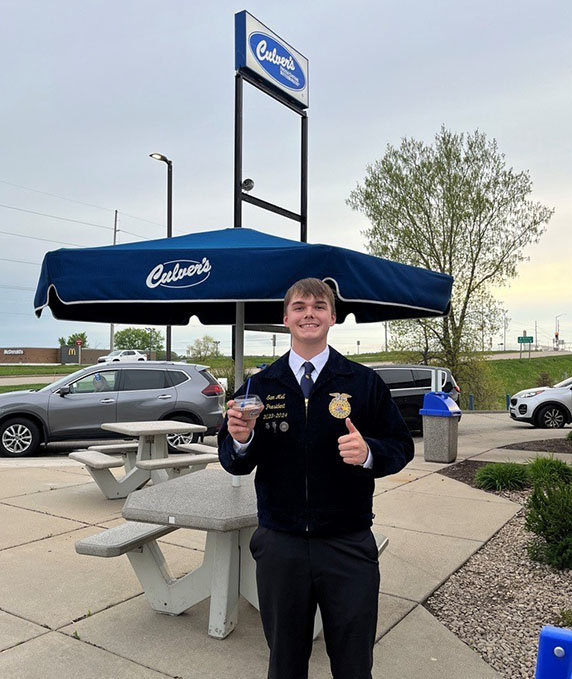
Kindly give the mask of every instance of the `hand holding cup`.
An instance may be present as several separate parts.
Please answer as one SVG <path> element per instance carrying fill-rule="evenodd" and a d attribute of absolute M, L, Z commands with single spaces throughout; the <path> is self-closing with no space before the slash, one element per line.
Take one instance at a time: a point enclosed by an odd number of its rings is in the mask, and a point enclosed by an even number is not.
<path fill-rule="evenodd" d="M 264 406 L 260 398 L 254 394 L 250 394 L 247 396 L 239 396 L 235 399 L 228 402 L 228 409 L 227 413 L 228 419 L 228 431 L 235 440 L 241 443 L 247 442 L 256 423 L 257 418 L 264 408 Z"/>

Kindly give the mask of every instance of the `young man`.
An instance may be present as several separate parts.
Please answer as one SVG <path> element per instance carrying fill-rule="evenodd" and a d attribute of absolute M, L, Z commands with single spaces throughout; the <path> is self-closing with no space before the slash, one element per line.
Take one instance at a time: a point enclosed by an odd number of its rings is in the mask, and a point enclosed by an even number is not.
<path fill-rule="evenodd" d="M 236 401 L 230 400 L 226 421 L 219 435 L 219 457 L 224 468 L 234 475 L 249 474 L 255 467 L 259 525 L 249 546 L 257 565 L 257 582 L 263 628 L 270 650 L 269 679 L 306 679 L 312 646 L 313 625 L 317 604 L 323 617 L 324 637 L 334 679 L 370 679 L 376 630 L 379 578 L 377 547 L 371 530 L 374 478 L 398 472 L 413 458 L 413 441 L 384 383 L 373 370 L 348 360 L 327 345 L 327 333 L 336 320 L 332 289 L 316 278 L 301 279 L 288 290 L 284 302 L 284 322 L 292 335 L 291 350 L 271 365 L 251 378 L 250 392 L 261 397 L 265 407 L 258 419 L 244 419 Z"/>

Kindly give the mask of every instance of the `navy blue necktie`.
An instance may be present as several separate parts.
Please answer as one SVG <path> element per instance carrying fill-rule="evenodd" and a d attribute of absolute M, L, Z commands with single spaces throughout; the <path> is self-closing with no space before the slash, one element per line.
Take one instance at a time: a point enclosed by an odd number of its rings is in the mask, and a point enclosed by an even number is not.
<path fill-rule="evenodd" d="M 314 365 L 310 362 L 306 362 L 303 364 L 304 370 L 304 374 L 302 377 L 300 385 L 305 399 L 308 399 L 314 384 L 311 374 L 314 370 Z"/>

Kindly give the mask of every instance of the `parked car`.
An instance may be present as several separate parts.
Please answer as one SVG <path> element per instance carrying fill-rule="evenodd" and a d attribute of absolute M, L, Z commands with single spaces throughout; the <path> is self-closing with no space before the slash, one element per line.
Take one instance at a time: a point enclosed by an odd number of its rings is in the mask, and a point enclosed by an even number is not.
<path fill-rule="evenodd" d="M 138 350 L 115 350 L 104 356 L 99 357 L 97 361 L 98 363 L 113 362 L 147 361 L 147 356 L 145 353 Z"/>
<path fill-rule="evenodd" d="M 169 362 L 149 362 L 135 364 L 125 363 L 97 365 L 79 370 L 39 390 L 14 391 L 0 395 L 0 455 L 18 457 L 37 453 L 41 444 L 56 441 L 91 439 L 118 438 L 116 434 L 102 430 L 100 426 L 103 422 L 160 420 L 175 420 L 201 424 L 207 427 L 206 435 L 216 434 L 223 421 L 224 389 L 203 365 Z M 190 435 L 174 435 L 168 439 L 171 446 L 198 441 L 199 433 Z"/>
<path fill-rule="evenodd" d="M 444 371 L 446 378 L 442 389 L 457 403 L 461 391 L 449 369 L 434 366 L 395 364 L 374 368 L 389 388 L 393 399 L 398 407 L 405 422 L 411 431 L 422 430 L 422 417 L 418 412 L 423 406 L 424 395 L 431 390 L 433 374 L 439 370 Z"/>
<path fill-rule="evenodd" d="M 545 428 L 561 428 L 566 424 L 572 422 L 572 378 L 569 378 L 551 387 L 537 387 L 520 391 L 510 398 L 509 415 L 513 420 L 529 423 L 536 427 Z"/>

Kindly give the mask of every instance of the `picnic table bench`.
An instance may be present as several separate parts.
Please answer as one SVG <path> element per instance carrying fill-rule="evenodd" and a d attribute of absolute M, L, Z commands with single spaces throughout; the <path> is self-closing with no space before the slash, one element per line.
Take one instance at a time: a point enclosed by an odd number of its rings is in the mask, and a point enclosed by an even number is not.
<path fill-rule="evenodd" d="M 152 421 L 103 423 L 100 428 L 129 436 L 138 436 L 138 442 L 93 446 L 89 449 L 71 452 L 69 457 L 84 464 L 106 498 L 111 499 L 125 498 L 132 492 L 142 487 L 151 479 L 155 485 L 181 474 L 204 469 L 207 463 L 218 460 L 204 458 L 199 462 L 195 457 L 183 459 L 179 455 L 171 461 L 168 455 L 168 434 L 204 432 L 206 427 L 196 424 L 171 420 Z M 125 475 L 118 479 L 112 473 L 110 469 L 125 466 Z M 123 459 L 114 456 L 115 452 L 121 454 Z M 205 449 L 201 444 L 191 444 Z"/>
<path fill-rule="evenodd" d="M 192 474 L 132 493 L 127 500 L 122 513 L 128 522 L 77 542 L 76 549 L 81 554 L 110 557 L 126 554 L 143 588 L 145 596 L 155 611 L 177 615 L 210 596 L 208 635 L 222 640 L 231 633 L 238 621 L 238 602 L 240 594 L 255 607 L 259 608 L 255 574 L 255 563 L 250 552 L 249 543 L 257 524 L 255 491 L 252 477 L 245 477 L 245 482 L 239 488 L 232 485 L 228 474 L 221 470 L 208 469 L 199 474 Z M 177 528 L 203 529 L 207 534 L 203 563 L 200 567 L 175 580 L 170 572 L 156 539 Z M 384 535 L 375 535 L 380 554 L 389 541 Z M 315 637 L 321 629 L 321 618 L 318 611 L 314 631 Z"/>

